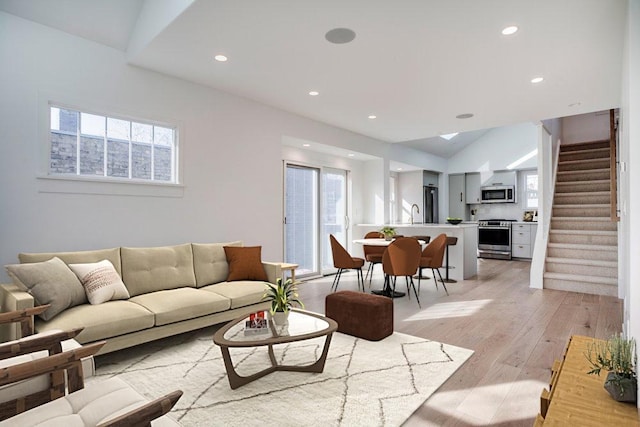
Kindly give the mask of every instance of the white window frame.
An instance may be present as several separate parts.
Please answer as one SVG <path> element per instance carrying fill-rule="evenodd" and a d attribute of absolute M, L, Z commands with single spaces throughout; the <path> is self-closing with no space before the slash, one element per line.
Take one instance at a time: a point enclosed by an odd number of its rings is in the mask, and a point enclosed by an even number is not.
<path fill-rule="evenodd" d="M 527 179 L 529 176 L 536 175 L 539 179 L 539 175 L 537 170 L 526 170 L 522 172 L 522 177 L 523 185 L 522 183 L 523 195 L 523 207 L 528 210 L 531 209 L 538 210 L 540 201 L 537 197 L 538 202 L 538 206 L 530 206 L 529 201 L 527 185 Z M 537 192 L 539 196 L 540 191 L 539 186 L 539 181 L 538 182 L 538 187 Z"/>
<path fill-rule="evenodd" d="M 40 158 L 37 176 L 38 191 L 45 193 L 66 193 L 122 195 L 165 197 L 183 197 L 184 193 L 183 172 L 183 149 L 184 125 L 178 120 L 161 118 L 156 120 L 143 117 L 143 115 L 121 111 L 115 112 L 111 109 L 88 102 L 65 102 L 63 97 L 53 97 L 49 95 L 40 94 L 39 121 Z M 117 119 L 174 129 L 174 139 L 172 159 L 173 182 L 148 179 L 141 179 L 118 177 L 71 174 L 58 174 L 50 173 L 51 148 L 51 107 L 56 107 Z"/>

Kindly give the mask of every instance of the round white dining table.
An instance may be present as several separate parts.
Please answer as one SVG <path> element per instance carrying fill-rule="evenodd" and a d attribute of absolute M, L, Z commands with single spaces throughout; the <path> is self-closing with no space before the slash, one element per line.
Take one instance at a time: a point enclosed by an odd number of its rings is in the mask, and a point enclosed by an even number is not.
<path fill-rule="evenodd" d="M 380 246 L 385 247 L 390 245 L 395 239 L 389 240 L 382 238 L 367 238 L 365 239 L 357 239 L 353 240 L 353 243 L 371 246 Z M 405 292 L 393 291 L 391 288 L 389 283 L 390 281 L 385 280 L 385 287 L 381 290 L 373 290 L 372 293 L 389 297 L 396 298 L 405 296 Z M 418 243 L 423 247 L 428 243 L 423 240 L 418 240 Z"/>

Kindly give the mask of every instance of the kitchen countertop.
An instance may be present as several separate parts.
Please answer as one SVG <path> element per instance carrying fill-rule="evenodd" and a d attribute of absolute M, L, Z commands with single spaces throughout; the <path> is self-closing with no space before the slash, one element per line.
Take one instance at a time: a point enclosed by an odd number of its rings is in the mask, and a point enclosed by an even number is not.
<path fill-rule="evenodd" d="M 389 227 L 400 228 L 456 228 L 477 227 L 477 222 L 463 222 L 456 225 L 445 223 L 439 224 L 441 223 L 416 223 L 412 224 L 408 223 L 392 224 L 357 224 L 358 226 L 373 227 L 379 227 L 381 228 L 387 226 Z"/>

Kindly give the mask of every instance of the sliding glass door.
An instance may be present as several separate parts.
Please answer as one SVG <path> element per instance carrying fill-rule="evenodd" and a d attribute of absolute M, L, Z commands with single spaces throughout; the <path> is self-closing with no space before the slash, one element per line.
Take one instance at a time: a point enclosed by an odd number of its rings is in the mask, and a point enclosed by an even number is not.
<path fill-rule="evenodd" d="M 334 272 L 332 252 L 329 241 L 329 235 L 333 234 L 340 243 L 347 248 L 347 229 L 348 225 L 347 208 L 347 172 L 343 170 L 324 168 L 322 171 L 322 189 L 321 193 L 322 201 L 321 207 L 322 217 L 321 242 L 322 250 L 322 273 L 326 274 Z"/>
<path fill-rule="evenodd" d="M 321 274 L 318 259 L 319 249 L 318 231 L 319 227 L 319 181 L 320 169 L 288 164 L 287 163 L 285 181 L 285 262 L 298 264 L 299 266 L 296 272 L 296 276 L 301 277 Z"/>
<path fill-rule="evenodd" d="M 347 171 L 335 169 L 286 164 L 285 170 L 284 235 L 285 262 L 299 264 L 296 277 L 315 276 L 334 272 L 333 259 L 328 234 L 333 234 L 346 248 L 348 223 L 347 210 Z"/>

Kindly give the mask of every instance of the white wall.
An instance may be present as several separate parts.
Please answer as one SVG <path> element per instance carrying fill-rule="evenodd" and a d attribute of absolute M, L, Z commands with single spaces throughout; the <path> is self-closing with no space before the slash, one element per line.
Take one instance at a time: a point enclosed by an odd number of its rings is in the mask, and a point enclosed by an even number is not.
<path fill-rule="evenodd" d="M 0 63 L 0 110 L 1 116 L 0 169 L 2 208 L 0 212 L 0 264 L 14 263 L 18 252 L 79 250 L 120 246 L 149 246 L 190 242 L 216 242 L 241 239 L 247 244 L 263 245 L 263 259 L 282 260 L 282 141 L 285 136 L 323 143 L 380 157 L 363 166 L 361 191 L 354 191 L 354 220 L 384 223 L 387 208 L 389 160 L 406 161 L 424 169 L 443 169 L 446 165 L 438 157 L 379 141 L 212 89 L 128 65 L 123 52 L 0 12 Z M 43 172 L 41 157 L 46 159 L 47 124 L 45 115 L 49 99 L 100 112 L 166 121 L 181 125 L 180 151 L 183 167 L 182 188 L 171 197 L 149 196 L 117 195 L 123 185 L 112 186 L 106 194 L 93 194 L 96 186 L 82 186 L 81 193 L 67 191 L 70 184 L 36 178 Z M 0 280 L 8 280 L 3 271 Z"/>
<path fill-rule="evenodd" d="M 18 252 L 79 250 L 119 246 L 149 246 L 190 242 L 216 242 L 241 239 L 247 244 L 263 245 L 263 259 L 282 260 L 282 135 L 290 135 L 314 141 L 330 141 L 353 149 L 369 147 L 384 153 L 388 144 L 214 90 L 127 65 L 124 53 L 0 12 L 0 55 L 1 113 L 0 171 L 2 207 L 0 211 L 0 264 L 14 263 Z M 37 179 L 39 156 L 46 141 L 47 130 L 38 127 L 40 111 L 49 99 L 97 108 L 107 113 L 118 113 L 179 123 L 184 131 L 180 141 L 184 168 L 182 197 L 150 197 L 40 192 L 42 181 Z M 8 280 L 4 272 L 1 281 Z"/>
<path fill-rule="evenodd" d="M 515 125 L 492 129 L 466 148 L 452 156 L 448 161 L 447 174 L 471 172 L 480 172 L 504 170 L 513 163 L 537 150 L 538 135 L 537 126 L 529 122 Z M 514 167 L 514 169 L 528 169 L 537 167 L 537 158 L 535 155 Z"/>
<path fill-rule="evenodd" d="M 640 171 L 640 82 L 637 78 L 640 73 L 640 0 L 630 0 L 628 6 L 626 43 L 624 47 L 624 54 L 622 94 L 622 107 L 620 111 L 620 160 L 625 164 L 626 170 L 622 169 L 620 175 L 621 206 L 620 231 L 619 231 L 621 251 L 619 262 L 623 267 L 619 281 L 624 288 L 625 300 L 624 311 L 625 331 L 640 342 L 640 264 L 638 260 L 640 253 L 640 223 L 638 219 L 640 207 Z"/>
<path fill-rule="evenodd" d="M 602 140 L 608 140 L 610 132 L 609 111 L 607 111 L 584 114 L 562 118 L 562 134 L 561 136 L 563 144 L 569 144 Z"/>
<path fill-rule="evenodd" d="M 398 211 L 399 213 L 398 222 L 407 223 L 411 223 L 411 208 L 414 203 L 419 207 L 419 215 L 413 208 L 413 217 L 415 222 L 423 222 L 423 170 L 417 171 L 410 171 L 398 173 Z"/>

